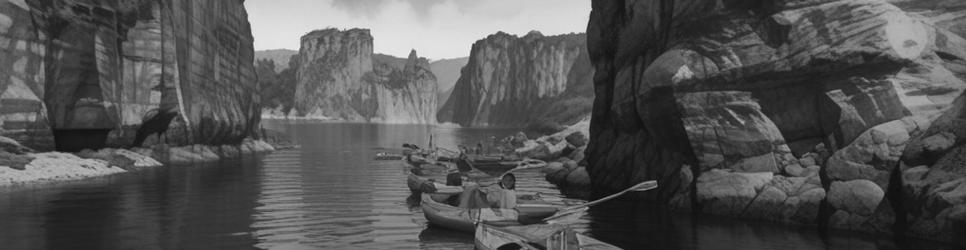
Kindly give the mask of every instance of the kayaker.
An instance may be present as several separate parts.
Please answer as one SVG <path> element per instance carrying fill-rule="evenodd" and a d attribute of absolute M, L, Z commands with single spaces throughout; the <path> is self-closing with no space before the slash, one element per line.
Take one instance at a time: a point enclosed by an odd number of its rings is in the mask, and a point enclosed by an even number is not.
<path fill-rule="evenodd" d="M 497 188 L 486 190 L 488 199 L 494 208 L 504 208 L 511 209 L 517 207 L 517 197 L 515 187 L 516 179 L 513 174 L 505 174 L 501 180 Z"/>
<path fill-rule="evenodd" d="M 481 208 L 500 208 L 511 209 L 516 207 L 517 203 L 517 197 L 515 187 L 516 177 L 512 174 L 505 174 L 497 185 L 481 186 L 475 185 L 464 187 L 464 192 L 461 198 L 459 206 L 463 208 L 468 208 L 472 209 Z"/>
<path fill-rule="evenodd" d="M 461 153 L 456 161 L 457 170 L 461 172 L 468 172 L 472 170 L 472 166 L 469 160 L 467 155 L 463 153 Z"/>

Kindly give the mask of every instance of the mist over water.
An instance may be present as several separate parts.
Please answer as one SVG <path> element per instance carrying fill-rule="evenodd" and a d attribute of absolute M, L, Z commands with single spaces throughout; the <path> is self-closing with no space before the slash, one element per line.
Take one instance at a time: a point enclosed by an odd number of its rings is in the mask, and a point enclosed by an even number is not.
<path fill-rule="evenodd" d="M 472 249 L 473 235 L 429 227 L 405 184 L 408 167 L 402 161 L 375 161 L 371 158 L 378 152 L 397 150 L 402 143 L 428 144 L 430 133 L 442 147 L 453 148 L 513 134 L 515 129 L 481 129 L 439 128 L 416 125 L 392 125 L 317 123 L 287 123 L 267 121 L 266 127 L 284 131 L 302 146 L 298 149 L 282 150 L 266 155 L 206 164 L 157 168 L 88 181 L 31 189 L 3 191 L 0 197 L 0 249 L 309 249 Z M 861 236 L 853 233 L 834 233 L 823 239 L 815 230 L 719 218 L 668 213 L 649 204 L 625 199 L 595 207 L 577 227 L 607 242 L 631 249 L 733 249 L 816 249 L 897 248 L 892 239 Z M 519 190 L 541 192 L 548 201 L 562 202 L 566 199 L 536 171 L 519 174 Z M 938 249 L 942 247 L 915 241 L 909 248 Z"/>

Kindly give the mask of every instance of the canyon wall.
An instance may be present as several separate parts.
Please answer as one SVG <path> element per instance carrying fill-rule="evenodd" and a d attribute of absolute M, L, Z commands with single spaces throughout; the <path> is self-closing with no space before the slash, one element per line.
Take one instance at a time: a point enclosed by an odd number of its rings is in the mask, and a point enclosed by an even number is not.
<path fill-rule="evenodd" d="M 436 109 L 438 88 L 436 78 L 431 71 L 427 59 L 417 57 L 414 49 L 406 59 L 373 54 L 373 38 L 367 29 L 354 29 L 342 31 L 335 29 L 315 30 L 301 38 L 301 47 L 298 57 L 299 64 L 296 77 L 295 108 L 296 116 L 333 120 L 355 122 L 402 123 L 435 124 L 434 114 Z"/>
<path fill-rule="evenodd" d="M 258 94 L 253 64 L 252 37 L 243 1 L 190 1 L 186 0 L 140 1 L 97 0 L 88 1 L 66 0 L 43 1 L 31 0 L 0 1 L 0 119 L 3 123 L 3 134 L 40 149 L 60 148 L 67 150 L 108 145 L 130 146 L 137 129 L 168 130 L 163 140 L 172 144 L 213 144 L 240 143 L 244 137 L 251 135 L 259 121 Z M 150 123 L 161 114 L 175 114 L 173 119 Z"/>
<path fill-rule="evenodd" d="M 437 115 L 437 120 L 442 123 L 454 123 L 469 127 L 502 126 L 518 126 L 538 122 L 572 123 L 586 116 L 589 112 L 593 97 L 591 80 L 593 71 L 587 56 L 585 34 L 573 34 L 553 36 L 544 36 L 538 32 L 534 31 L 522 37 L 500 32 L 478 41 L 471 47 L 470 58 L 446 103 L 442 107 Z"/>
<path fill-rule="evenodd" d="M 595 0 L 587 31 L 590 59 L 596 70 L 591 133 L 585 164 L 596 192 L 606 194 L 644 180 L 658 180 L 661 188 L 645 197 L 678 210 L 890 234 L 901 234 L 966 244 L 958 235 L 966 234 L 966 140 L 963 90 L 966 86 L 966 47 L 963 6 L 959 1 L 845 0 L 688 1 L 674 0 Z"/>

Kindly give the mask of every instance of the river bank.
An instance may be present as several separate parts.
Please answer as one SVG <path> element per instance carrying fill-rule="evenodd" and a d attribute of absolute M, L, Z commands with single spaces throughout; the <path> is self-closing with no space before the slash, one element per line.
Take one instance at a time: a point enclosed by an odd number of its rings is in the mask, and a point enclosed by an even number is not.
<path fill-rule="evenodd" d="M 19 187 L 66 182 L 106 176 L 149 168 L 160 167 L 166 165 L 178 165 L 203 162 L 209 162 L 255 154 L 274 151 L 275 147 L 264 141 L 260 140 L 245 139 L 240 145 L 194 145 L 173 147 L 166 145 L 158 145 L 148 148 L 137 148 L 127 149 L 107 148 L 99 150 L 86 150 L 76 153 L 54 152 L 36 152 L 20 145 L 13 140 L 4 137 L 0 140 L 3 144 L 0 154 L 0 188 L 9 187 Z"/>
<path fill-rule="evenodd" d="M 922 121 L 910 119 L 902 119 L 874 127 L 861 134 L 855 142 L 834 153 L 820 144 L 796 157 L 788 147 L 783 145 L 771 153 L 756 157 L 749 157 L 736 162 L 729 168 L 716 168 L 680 166 L 679 183 L 662 183 L 663 187 L 677 190 L 662 207 L 673 212 L 729 217 L 749 221 L 765 221 L 784 225 L 814 227 L 822 230 L 853 231 L 878 236 L 910 237 L 956 244 L 962 244 L 961 240 L 944 240 L 933 235 L 952 233 L 941 228 L 957 227 L 962 216 L 963 206 L 946 209 L 933 216 L 947 220 L 929 221 L 910 226 L 903 233 L 895 233 L 889 228 L 899 216 L 889 211 L 892 206 L 887 192 L 891 178 L 889 171 L 870 168 L 859 171 L 848 166 L 860 166 L 857 159 L 872 159 L 881 155 L 898 157 L 896 147 L 905 146 L 910 136 Z M 517 148 L 513 151 L 521 156 L 548 161 L 548 166 L 544 171 L 546 180 L 572 196 L 591 198 L 595 185 L 588 173 L 585 153 L 589 131 L 589 121 L 583 121 L 556 133 L 530 140 L 522 132 L 505 140 Z M 942 203 L 926 204 L 925 207 L 956 204 L 966 192 L 952 184 L 937 188 L 943 192 L 934 195 L 943 197 Z M 739 143 L 719 144 L 705 143 L 709 138 L 695 137 L 691 144 L 714 147 L 731 146 L 728 150 L 748 150 Z M 925 179 L 925 167 L 906 169 L 901 179 Z M 919 204 L 906 202 L 906 209 L 915 210 Z M 713 157 L 706 154 L 699 157 L 705 164 Z M 701 147 L 700 151 L 712 151 Z M 742 138 L 729 137 L 735 141 Z"/>

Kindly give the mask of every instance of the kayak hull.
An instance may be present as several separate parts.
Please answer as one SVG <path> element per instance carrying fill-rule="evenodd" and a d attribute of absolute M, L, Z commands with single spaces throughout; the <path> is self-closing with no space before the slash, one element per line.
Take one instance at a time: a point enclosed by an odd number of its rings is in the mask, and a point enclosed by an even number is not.
<path fill-rule="evenodd" d="M 552 224 L 545 224 L 521 226 L 506 226 L 490 225 L 486 223 L 480 223 L 477 227 L 475 233 L 474 242 L 476 249 L 489 250 L 495 250 L 503 246 L 510 245 L 525 246 L 531 249 L 547 249 L 562 250 L 566 249 L 599 250 L 621 249 L 617 247 L 600 241 L 593 238 L 576 232 L 564 225 Z"/>
<path fill-rule="evenodd" d="M 420 176 L 410 173 L 407 178 L 407 185 L 413 194 L 414 193 L 460 193 L 463 191 L 463 187 L 459 186 L 448 186 L 437 182 L 433 179 L 425 177 Z"/>
<path fill-rule="evenodd" d="M 478 209 L 473 209 L 459 208 L 445 203 L 444 201 L 460 194 L 437 194 L 423 193 L 420 204 L 426 218 L 430 225 L 467 233 L 474 233 L 477 222 L 485 222 L 492 225 L 507 226 L 521 225 L 533 221 L 538 221 L 553 214 L 557 211 L 557 207 L 549 204 L 535 203 L 520 204 L 517 209 L 482 208 Z"/>
<path fill-rule="evenodd" d="M 517 221 L 518 215 L 517 210 L 509 209 L 495 209 L 491 208 L 475 209 L 464 209 L 445 204 L 439 201 L 447 199 L 451 195 L 459 195 L 457 194 L 433 194 L 423 193 L 420 204 L 426 218 L 430 225 L 457 231 L 468 233 L 475 232 L 476 222 L 481 220 L 500 225 L 522 225 Z"/>

